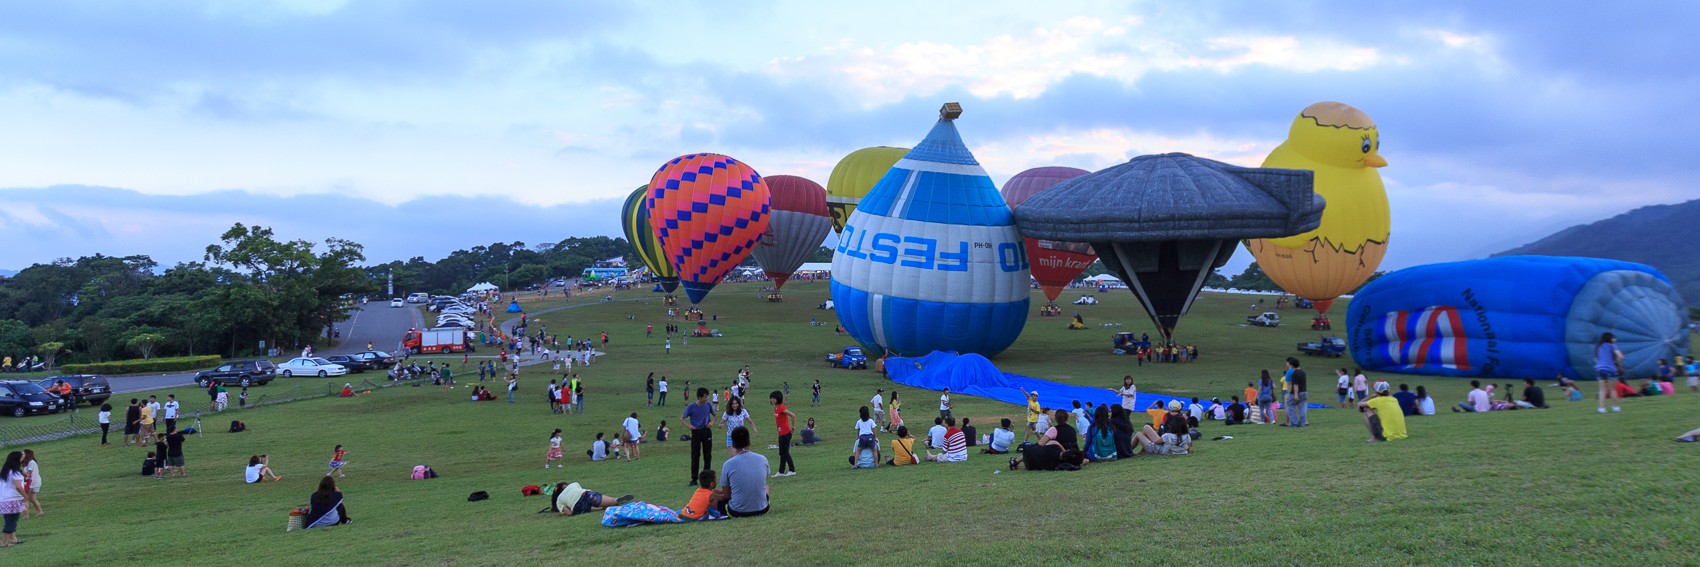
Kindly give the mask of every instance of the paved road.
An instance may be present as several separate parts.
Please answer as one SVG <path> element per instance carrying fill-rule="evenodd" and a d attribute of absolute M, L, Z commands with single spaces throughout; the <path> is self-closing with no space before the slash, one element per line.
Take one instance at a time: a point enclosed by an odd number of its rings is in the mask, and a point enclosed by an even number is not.
<path fill-rule="evenodd" d="M 387 352 L 394 351 L 403 333 L 410 328 L 418 328 L 423 320 L 424 307 L 416 304 L 409 304 L 401 308 L 390 308 L 388 301 L 373 301 L 354 311 L 350 319 L 338 324 L 344 338 L 341 343 L 327 348 L 320 354 L 347 354 L 364 351 L 367 342 L 371 341 L 376 349 Z M 114 393 L 121 394 L 193 384 L 194 371 L 153 375 L 123 376 L 110 378 Z M 267 386 L 283 384 L 284 379 L 279 378 Z"/>

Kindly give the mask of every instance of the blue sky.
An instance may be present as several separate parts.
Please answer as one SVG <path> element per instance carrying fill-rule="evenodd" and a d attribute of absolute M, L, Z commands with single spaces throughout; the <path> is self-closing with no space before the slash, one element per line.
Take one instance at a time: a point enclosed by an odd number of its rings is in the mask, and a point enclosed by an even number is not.
<path fill-rule="evenodd" d="M 1565 225 L 1596 220 L 1641 206 L 1695 199 L 1700 43 L 1685 39 L 1700 25 L 1700 3 L 1618 3 L 1102 2 L 453 2 L 307 0 L 271 2 L 17 2 L 0 7 L 0 269 L 89 254 L 148 254 L 165 264 L 194 259 L 232 222 L 269 225 L 287 238 L 347 237 L 366 244 L 371 261 L 427 257 L 493 241 L 552 242 L 568 236 L 618 234 L 616 203 L 672 156 L 706 150 L 733 155 L 767 175 L 796 174 L 821 182 L 843 154 L 870 145 L 911 146 L 925 134 L 943 101 L 961 101 L 963 138 L 998 182 L 1029 167 L 1063 164 L 1097 170 L 1142 154 L 1178 151 L 1254 166 L 1282 139 L 1293 116 L 1309 103 L 1335 99 L 1364 109 L 1380 126 L 1394 226 L 1385 268 L 1481 256 L 1533 240 Z"/>

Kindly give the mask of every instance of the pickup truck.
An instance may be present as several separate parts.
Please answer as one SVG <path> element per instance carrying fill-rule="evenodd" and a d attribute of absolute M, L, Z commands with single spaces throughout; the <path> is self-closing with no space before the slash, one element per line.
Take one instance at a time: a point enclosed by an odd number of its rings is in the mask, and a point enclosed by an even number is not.
<path fill-rule="evenodd" d="M 1297 350 L 1307 355 L 1316 356 L 1343 357 L 1346 351 L 1345 341 L 1339 336 L 1324 336 L 1317 342 L 1298 343 Z"/>
<path fill-rule="evenodd" d="M 1274 312 L 1265 312 L 1259 315 L 1248 316 L 1247 321 L 1250 325 L 1266 327 L 1277 327 L 1280 323 L 1280 315 Z"/>
<path fill-rule="evenodd" d="M 868 364 L 867 358 L 860 347 L 852 346 L 848 346 L 843 348 L 841 352 L 826 355 L 826 362 L 831 366 L 836 368 L 853 369 L 866 369 Z"/>

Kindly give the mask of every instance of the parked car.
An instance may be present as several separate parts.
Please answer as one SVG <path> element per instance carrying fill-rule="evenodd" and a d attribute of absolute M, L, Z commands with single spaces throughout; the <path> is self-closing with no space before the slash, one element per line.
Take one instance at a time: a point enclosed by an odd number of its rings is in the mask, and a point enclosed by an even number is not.
<path fill-rule="evenodd" d="M 868 362 L 866 357 L 860 347 L 851 346 L 847 346 L 842 349 L 840 353 L 831 353 L 826 356 L 826 362 L 831 366 L 836 368 L 853 369 L 866 369 Z"/>
<path fill-rule="evenodd" d="M 370 362 L 361 359 L 353 355 L 330 355 L 323 358 L 331 362 L 346 368 L 352 373 L 361 373 L 367 370 L 375 368 Z"/>
<path fill-rule="evenodd" d="M 1247 323 L 1254 326 L 1271 327 L 1277 327 L 1280 323 L 1280 315 L 1274 312 L 1265 312 L 1259 315 L 1251 316 L 1247 316 Z"/>
<path fill-rule="evenodd" d="M 0 381 L 0 411 L 15 417 L 21 417 L 35 413 L 56 413 L 67 407 L 67 402 L 51 394 L 34 382 L 21 381 Z"/>
<path fill-rule="evenodd" d="M 99 375 L 65 375 L 42 379 L 36 383 L 44 389 L 51 388 L 60 381 L 66 382 L 72 389 L 69 399 L 71 408 L 85 401 L 93 406 L 97 406 L 107 401 L 112 395 L 111 387 L 106 377 Z"/>
<path fill-rule="evenodd" d="M 265 385 L 274 379 L 276 375 L 276 366 L 270 360 L 248 360 L 228 362 L 214 369 L 196 372 L 195 381 L 200 387 L 207 387 L 214 381 L 244 387 Z"/>
<path fill-rule="evenodd" d="M 1337 336 L 1325 336 L 1319 341 L 1298 343 L 1297 350 L 1307 355 L 1315 356 L 1342 357 L 1346 354 L 1347 346 L 1344 340 Z"/>
<path fill-rule="evenodd" d="M 369 368 L 380 369 L 387 369 L 393 366 L 396 361 L 395 357 L 386 352 L 380 351 L 366 351 L 351 355 L 369 364 Z"/>
<path fill-rule="evenodd" d="M 315 357 L 297 357 L 277 366 L 278 372 L 286 378 L 298 375 L 324 377 L 345 375 L 349 373 L 349 369 L 323 358 Z"/>
<path fill-rule="evenodd" d="M 403 299 L 399 298 L 392 298 L 390 301 L 390 307 L 395 308 L 404 307 L 405 303 Z"/>

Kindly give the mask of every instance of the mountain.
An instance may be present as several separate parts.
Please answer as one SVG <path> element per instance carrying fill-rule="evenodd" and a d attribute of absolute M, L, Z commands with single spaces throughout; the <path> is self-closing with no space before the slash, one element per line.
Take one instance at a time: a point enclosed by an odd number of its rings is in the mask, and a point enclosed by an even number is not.
<path fill-rule="evenodd" d="M 0 269 L 0 277 L 4 277 L 8 278 L 13 276 L 17 274 L 17 271 L 13 270 L 8 270 Z"/>
<path fill-rule="evenodd" d="M 1523 255 L 1586 256 L 1642 263 L 1656 268 L 1669 277 L 1685 301 L 1692 306 L 1700 306 L 1700 240 L 1687 230 L 1700 220 L 1700 199 L 1677 204 L 1648 206 L 1593 223 L 1566 228 L 1533 243 L 1499 253 L 1494 256 Z"/>

